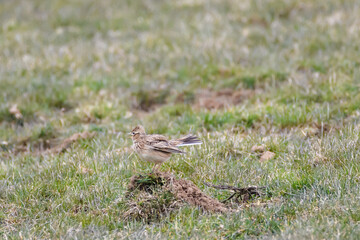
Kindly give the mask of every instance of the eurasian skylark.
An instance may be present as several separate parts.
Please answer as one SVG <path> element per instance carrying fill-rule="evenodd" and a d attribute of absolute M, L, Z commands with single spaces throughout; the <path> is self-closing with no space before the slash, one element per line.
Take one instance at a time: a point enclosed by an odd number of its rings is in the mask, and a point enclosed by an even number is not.
<path fill-rule="evenodd" d="M 141 159 L 154 163 L 153 171 L 161 164 L 169 159 L 173 153 L 186 153 L 177 147 L 183 146 L 198 145 L 203 143 L 194 135 L 188 135 L 178 139 L 174 140 L 169 140 L 164 136 L 156 134 L 150 135 L 146 135 L 144 127 L 139 125 L 134 128 L 129 134 L 132 136 L 133 143 L 133 147 L 134 151 L 138 154 Z"/>

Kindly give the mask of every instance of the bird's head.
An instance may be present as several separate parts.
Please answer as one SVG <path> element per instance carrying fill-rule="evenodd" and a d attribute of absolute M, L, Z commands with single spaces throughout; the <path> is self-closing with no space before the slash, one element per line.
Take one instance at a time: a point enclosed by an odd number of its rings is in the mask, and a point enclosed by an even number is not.
<path fill-rule="evenodd" d="M 145 131 L 144 127 L 140 125 L 137 126 L 129 133 L 131 136 L 133 140 L 139 139 L 140 137 L 141 136 L 146 134 Z"/>

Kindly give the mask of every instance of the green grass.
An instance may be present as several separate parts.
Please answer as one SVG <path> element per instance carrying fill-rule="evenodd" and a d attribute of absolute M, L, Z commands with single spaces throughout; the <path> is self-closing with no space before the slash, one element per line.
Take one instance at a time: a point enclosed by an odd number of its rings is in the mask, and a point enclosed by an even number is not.
<path fill-rule="evenodd" d="M 100 238 L 151 239 L 155 238 L 232 239 L 262 238 L 267 239 L 356 239 L 360 238 L 359 186 L 360 180 L 359 151 L 360 75 L 359 49 L 360 33 L 359 22 L 360 6 L 356 0 L 340 1 L 276 1 L 214 1 L 72 1 L 15 0 L 0 2 L 0 238 L 17 239 L 44 238 L 93 239 Z M 202 181 L 239 186 L 265 186 L 269 194 L 261 200 L 230 214 L 212 214 L 187 206 L 150 223 L 141 220 L 123 221 L 124 206 L 120 204 L 131 176 L 149 170 L 151 164 L 142 162 L 128 149 L 132 144 L 126 133 L 138 123 L 143 124 L 149 133 L 159 133 L 175 137 L 192 132 L 196 134 L 205 142 L 200 146 L 187 148 L 188 155 L 173 157 L 160 168 L 194 182 L 206 193 L 217 198 L 225 198 L 224 193 L 204 186 Z M 95 138 L 75 143 L 72 148 L 59 155 L 13 152 L 17 142 L 27 138 L 32 146 L 50 140 L 55 142 L 85 130 L 98 132 Z M 198 92 L 202 89 L 222 90 L 226 88 L 254 93 L 239 104 L 216 110 L 196 107 Z M 277 155 L 274 159 L 262 163 L 250 150 L 252 145 L 262 145 Z M 9 110 L 16 103 L 23 117 L 19 121 Z M 330 129 L 317 130 L 322 124 Z"/>

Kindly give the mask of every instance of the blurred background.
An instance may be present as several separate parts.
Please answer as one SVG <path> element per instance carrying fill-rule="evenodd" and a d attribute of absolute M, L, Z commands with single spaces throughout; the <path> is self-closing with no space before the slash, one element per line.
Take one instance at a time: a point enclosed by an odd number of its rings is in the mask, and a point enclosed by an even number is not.
<path fill-rule="evenodd" d="M 144 121 L 153 129 L 162 132 L 170 131 L 174 127 L 182 126 L 178 131 L 187 131 L 191 128 L 215 129 L 222 125 L 246 127 L 255 123 L 270 123 L 279 126 L 295 125 L 312 121 L 319 122 L 341 117 L 343 113 L 351 114 L 358 107 L 359 47 L 359 3 L 355 1 L 297 1 L 293 0 L 273 1 L 211 1 L 191 0 L 171 2 L 165 1 L 39 1 L 16 1 L 1 1 L 0 15 L 1 27 L 0 45 L 1 97 L 0 108 L 1 134 L 10 137 L 7 126 L 13 120 L 9 109 L 16 104 L 23 117 L 23 124 L 37 125 L 43 122 L 70 128 L 85 124 L 105 125 L 114 124 L 117 130 L 124 130 L 134 123 Z M 207 110 L 225 108 L 233 110 L 220 114 L 207 114 Z M 167 123 L 159 125 L 159 118 Z"/>

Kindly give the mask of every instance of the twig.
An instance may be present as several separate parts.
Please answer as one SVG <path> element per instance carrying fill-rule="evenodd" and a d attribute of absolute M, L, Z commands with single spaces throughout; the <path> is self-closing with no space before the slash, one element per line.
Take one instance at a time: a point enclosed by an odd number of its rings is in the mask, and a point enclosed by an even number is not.
<path fill-rule="evenodd" d="M 263 189 L 266 187 L 258 187 L 254 186 L 245 188 L 240 188 L 232 186 L 226 185 L 215 185 L 208 183 L 204 182 L 205 185 L 209 187 L 212 187 L 216 189 L 225 190 L 230 190 L 234 192 L 232 195 L 225 200 L 221 201 L 224 202 L 226 202 L 233 198 L 233 196 L 238 203 L 240 201 L 237 199 L 241 198 L 244 201 L 246 201 L 253 196 L 260 196 L 260 194 L 258 191 L 259 189 Z M 241 197 L 244 196 L 244 198 Z"/>

